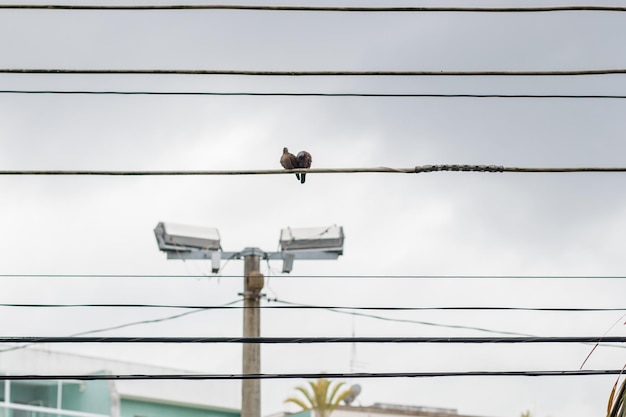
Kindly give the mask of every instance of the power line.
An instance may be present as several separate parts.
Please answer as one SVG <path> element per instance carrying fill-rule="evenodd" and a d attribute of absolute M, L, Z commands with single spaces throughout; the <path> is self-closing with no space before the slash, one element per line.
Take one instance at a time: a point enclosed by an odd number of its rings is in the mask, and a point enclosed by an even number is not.
<path fill-rule="evenodd" d="M 174 171 L 170 170 L 146 170 L 142 171 L 82 170 L 1 170 L 0 175 L 56 175 L 107 176 L 187 176 L 210 175 L 253 175 L 290 174 L 303 172 L 308 173 L 415 173 L 418 168 L 398 168 L 379 167 L 375 168 L 359 168 L 337 169 L 303 169 L 285 170 L 281 169 L 261 170 L 178 170 Z M 502 167 L 493 167 L 492 172 L 502 172 Z M 620 169 L 626 171 L 626 167 Z"/>
<path fill-rule="evenodd" d="M 234 309 L 239 310 L 248 308 L 265 309 L 320 309 L 335 313 L 362 317 L 392 322 L 414 324 L 444 328 L 462 329 L 501 335 L 538 337 L 532 334 L 490 329 L 473 326 L 446 324 L 401 318 L 386 317 L 367 313 L 357 312 L 358 310 L 411 311 L 436 310 L 462 310 L 485 311 L 539 311 L 562 312 L 588 312 L 611 311 L 624 311 L 626 308 L 593 308 L 589 309 L 579 308 L 532 308 L 500 307 L 352 307 L 330 306 L 316 306 L 300 305 L 280 300 L 270 300 L 291 305 L 250 307 L 242 306 L 231 306 L 242 300 L 237 300 L 228 304 L 216 306 L 145 304 L 19 304 L 0 304 L 0 307 L 63 308 L 87 307 L 92 308 L 161 308 L 192 309 L 187 312 L 157 319 L 138 321 L 95 330 L 87 331 L 73 334 L 72 336 L 79 336 L 130 327 L 136 325 L 149 324 L 171 320 L 204 311 Z M 0 353 L 16 349 L 16 348 L 2 349 Z"/>
<path fill-rule="evenodd" d="M 46 336 L 36 337 L 16 336 L 12 337 L 0 336 L 0 343 L 143 343 L 191 343 L 214 344 L 219 343 L 230 344 L 311 344 L 346 343 L 400 343 L 429 344 L 516 344 L 523 343 L 527 344 L 542 343 L 626 343 L 626 337 L 618 336 L 564 337 L 434 337 L 64 337 Z"/>
<path fill-rule="evenodd" d="M 365 313 L 356 311 L 346 310 L 340 307 L 336 308 L 331 307 L 327 307 L 326 310 L 336 313 L 354 316 L 362 317 L 390 322 L 399 323 L 415 324 L 425 326 L 430 326 L 440 328 L 447 328 L 459 330 L 467 330 L 492 334 L 496 334 L 512 336 L 533 337 L 538 337 L 538 336 L 526 333 L 522 333 L 504 330 L 500 330 L 481 327 L 453 324 L 447 324 L 410 319 L 386 317 L 369 313 Z M 616 348 L 626 348 L 626 346 L 620 345 L 603 344 L 601 345 Z M 597 346 L 601 344 L 600 342 L 594 342 L 592 343 L 584 343 Z M 535 311 L 559 311 L 561 310 L 537 310 Z M 482 310 L 483 308 L 479 307 L 471 310 Z M 288 302 L 276 300 L 278 302 L 288 303 Z M 497 306 L 495 310 L 501 310 Z M 485 310 L 491 310 L 489 307 Z M 505 311 L 509 308 L 503 308 Z M 530 311 L 535 309 L 524 310 Z M 430 309 L 427 307 L 424 309 Z M 512 308 L 516 310 L 517 308 Z M 572 311 L 568 309 L 567 311 Z"/>
<path fill-rule="evenodd" d="M 349 275 L 273 275 L 272 278 L 301 279 L 383 279 L 387 280 L 392 279 L 414 279 L 419 280 L 426 279 L 447 280 L 451 279 L 458 280 L 484 280 L 501 279 L 521 280 L 529 279 L 534 280 L 559 279 L 557 280 L 588 279 L 597 280 L 602 279 L 619 280 L 626 279 L 626 276 L 564 276 L 536 275 L 532 276 L 500 275 L 407 275 L 351 274 Z M 174 275 L 138 274 L 0 274 L 0 278 L 48 278 L 52 279 L 99 278 L 138 278 L 171 279 L 191 278 L 195 279 L 213 277 L 205 275 Z M 239 279 L 244 278 L 240 275 L 217 275 L 221 278 L 234 278 Z"/>
<path fill-rule="evenodd" d="M 599 75 L 626 74 L 626 69 L 622 68 L 567 70 L 509 70 L 456 71 L 432 70 L 412 71 L 408 70 L 388 71 L 377 70 L 365 71 L 361 70 L 349 71 L 316 70 L 306 71 L 282 71 L 260 70 L 213 70 L 163 69 L 48 69 L 1 68 L 0 73 L 9 74 L 82 75 L 215 75 L 248 76 L 299 77 L 309 77 L 314 76 L 321 77 L 332 76 L 336 77 L 351 76 L 475 76 L 578 76 Z"/>
<path fill-rule="evenodd" d="M 99 333 L 114 330 L 130 327 L 138 325 L 159 323 L 176 319 L 193 314 L 209 310 L 205 308 L 192 308 L 191 311 L 154 319 L 142 320 L 103 328 L 76 333 L 69 337 L 77 337 L 95 333 Z M 215 306 L 214 309 L 226 308 L 230 308 L 231 305 L 243 301 L 239 299 L 220 306 Z"/>
<path fill-rule="evenodd" d="M 434 172 L 466 172 L 511 173 L 579 173 L 586 172 L 605 173 L 626 172 L 626 167 L 509 167 L 494 165 L 477 165 L 446 164 L 442 165 L 425 165 L 406 168 L 377 167 L 367 168 L 318 168 L 285 170 L 284 169 L 246 170 L 137 170 L 133 171 L 123 170 L 0 170 L 0 176 L 39 176 L 43 175 L 48 176 L 223 176 L 246 175 L 269 175 L 303 173 L 322 174 L 369 173 L 389 173 L 414 174 Z"/>
<path fill-rule="evenodd" d="M 357 312 L 357 310 L 412 311 L 435 310 L 462 310 L 485 311 L 539 311 L 562 312 L 588 312 L 611 311 L 624 311 L 626 308 L 543 308 L 489 307 L 352 307 L 330 306 L 316 306 L 300 305 L 280 300 L 270 300 L 291 305 L 275 306 L 263 306 L 253 307 L 239 306 L 235 307 L 231 305 L 241 300 L 237 300 L 224 305 L 215 306 L 144 304 L 10 304 L 0 304 L 1 307 L 64 308 L 68 307 L 121 308 L 163 308 L 192 309 L 192 311 L 156 319 L 139 321 L 100 329 L 76 333 L 71 336 L 79 336 L 130 327 L 136 325 L 149 324 L 171 320 L 203 311 L 216 310 L 255 308 L 262 309 L 321 309 L 340 314 L 344 314 L 392 322 L 414 324 L 444 328 L 462 329 L 495 334 L 515 336 L 538 337 L 531 334 L 484 328 L 473 326 L 446 324 L 409 319 L 386 317 L 367 313 Z M 0 350 L 0 353 L 21 348 L 22 347 Z M 626 348 L 626 346 L 606 345 L 614 347 Z"/>
<path fill-rule="evenodd" d="M 268 373 L 262 374 L 88 374 L 28 375 L 12 375 L 0 374 L 0 380 L 236 380 L 259 379 L 306 379 L 329 378 L 421 378 L 444 377 L 552 377 L 579 376 L 595 376 L 620 375 L 623 371 L 619 369 L 607 369 L 603 370 L 573 370 L 551 371 L 463 371 L 441 372 L 400 372 L 360 373 L 308 373 L 288 374 L 280 373 L 272 374 Z"/>
<path fill-rule="evenodd" d="M 379 307 L 375 306 L 371 307 L 365 306 L 354 307 L 340 306 L 314 306 L 296 303 L 278 299 L 269 299 L 268 301 L 278 302 L 287 305 L 281 306 L 272 306 L 275 308 L 292 308 L 315 309 L 331 309 L 364 310 L 414 311 L 433 310 L 465 310 L 488 311 L 539 311 L 566 312 L 616 311 L 624 311 L 626 308 L 609 308 L 605 310 L 604 308 L 570 308 L 536 307 L 513 307 L 491 306 L 441 306 L 419 307 Z"/>
<path fill-rule="evenodd" d="M 195 309 L 177 314 L 159 318 L 131 322 L 119 325 L 75 333 L 68 337 L 76 337 L 90 334 L 122 329 L 138 325 L 159 323 L 180 318 L 186 316 L 204 311 L 207 309 Z M 33 343 L 28 343 L 23 345 L 0 350 L 0 354 L 6 352 L 23 349 Z M 215 306 L 215 308 L 226 308 L 234 304 L 242 301 L 240 298 L 220 306 Z"/>
<path fill-rule="evenodd" d="M 459 330 L 467 330 L 492 334 L 496 334 L 512 336 L 531 337 L 538 337 L 538 336 L 526 333 L 522 333 L 504 330 L 491 329 L 482 327 L 453 324 L 447 324 L 418 320 L 398 318 L 394 318 L 360 312 L 341 310 L 343 309 L 328 308 L 327 310 L 331 312 L 348 315 L 380 320 L 389 322 L 414 324 L 426 326 L 430 326 L 440 328 L 447 328 Z M 596 346 L 601 345 L 616 348 L 626 348 L 624 345 L 614 345 L 597 342 L 587 342 L 583 344 L 591 344 Z"/>
<path fill-rule="evenodd" d="M 565 94 L 468 94 L 420 93 L 334 93 L 312 92 L 207 92 L 175 91 L 100 91 L 78 90 L 0 90 L 0 94 L 58 95 L 130 95 L 181 96 L 226 96 L 273 97 L 351 97 L 374 98 L 490 98 L 513 99 L 626 99 L 626 95 L 609 95 L 601 94 L 587 95 Z"/>
<path fill-rule="evenodd" d="M 336 313 L 362 317 L 397 323 L 405 323 L 442 328 L 447 328 L 467 330 L 495 334 L 514 336 L 537 337 L 531 334 L 485 328 L 481 327 L 452 324 L 446 324 L 409 319 L 388 317 L 344 309 L 340 307 L 335 308 L 327 306 L 326 310 Z M 441 310 L 456 310 L 456 307 L 431 308 L 427 307 L 419 307 L 415 310 L 428 310 L 432 309 Z M 569 310 L 538 310 L 522 308 L 519 310 L 528 311 L 573 311 Z M 274 301 L 287 304 L 299 306 L 298 304 L 280 300 L 274 300 Z M 508 307 L 501 308 L 499 307 L 494 307 L 493 310 L 509 310 Z M 471 311 L 483 310 L 482 306 L 475 308 L 470 308 Z M 626 348 L 626 346 L 621 346 L 607 345 L 614 347 Z M 486 306 L 485 310 L 489 311 L 493 309 Z M 514 310 L 518 310 L 518 308 L 510 307 Z M 458 309 L 466 310 L 462 307 Z"/>
<path fill-rule="evenodd" d="M 357 6 L 353 7 L 331 6 L 278 6 L 256 5 L 217 5 L 213 4 L 201 5 L 187 5 L 183 4 L 173 5 L 92 5 L 34 4 L 2 4 L 0 9 L 76 10 L 105 10 L 128 11 L 173 10 L 210 10 L 259 11 L 285 11 L 308 12 L 462 12 L 485 13 L 514 13 L 584 11 L 611 12 L 626 12 L 626 7 L 612 6 L 587 6 L 581 5 L 561 6 L 525 7 L 439 7 L 393 6 L 380 7 L 374 6 Z"/>
<path fill-rule="evenodd" d="M 626 311 L 626 307 L 606 308 L 578 308 L 556 307 L 514 307 L 492 306 L 441 306 L 419 307 L 365 306 L 356 306 L 310 305 L 298 304 L 276 299 L 271 301 L 282 303 L 289 305 L 265 305 L 257 307 L 237 306 L 230 305 L 242 301 L 239 300 L 223 305 L 147 304 L 107 303 L 59 304 L 13 303 L 0 303 L 0 307 L 31 308 L 146 308 L 173 309 L 212 310 L 240 310 L 249 308 L 262 309 L 289 310 L 293 309 L 312 310 L 354 310 L 377 311 L 490 311 L 525 311 L 548 312 L 601 312 Z"/>

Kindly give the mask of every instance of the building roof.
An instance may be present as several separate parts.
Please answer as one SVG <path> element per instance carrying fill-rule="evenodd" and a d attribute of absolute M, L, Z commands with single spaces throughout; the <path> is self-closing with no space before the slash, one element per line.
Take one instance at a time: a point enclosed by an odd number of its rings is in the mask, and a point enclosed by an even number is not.
<path fill-rule="evenodd" d="M 394 416 L 427 417 L 473 417 L 461 414 L 455 409 L 424 406 L 407 405 L 384 403 L 374 403 L 373 405 L 365 406 L 347 406 L 341 405 L 333 412 L 332 417 L 389 417 Z"/>

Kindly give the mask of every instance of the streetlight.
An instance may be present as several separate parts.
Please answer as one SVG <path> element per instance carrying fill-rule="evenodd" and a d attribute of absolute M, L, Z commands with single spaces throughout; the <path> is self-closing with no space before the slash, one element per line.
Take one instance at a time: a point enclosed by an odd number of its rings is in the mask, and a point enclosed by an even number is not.
<path fill-rule="evenodd" d="M 218 229 L 212 228 L 160 222 L 154 230 L 159 249 L 167 254 L 167 259 L 185 259 L 212 260 L 212 273 L 219 272 L 221 259 L 241 259 L 248 255 L 255 254 L 266 260 L 283 260 L 283 273 L 291 272 L 294 259 L 319 260 L 325 259 L 334 260 L 343 254 L 344 235 L 343 227 L 335 225 L 327 227 L 295 228 L 288 227 L 281 230 L 279 242 L 281 251 L 275 252 L 265 252 L 258 248 L 246 248 L 240 251 L 223 251 L 220 242 L 220 235 Z"/>
<path fill-rule="evenodd" d="M 344 235 L 342 227 L 334 225 L 329 227 L 313 228 L 285 228 L 280 231 L 280 252 L 267 252 L 255 247 L 249 247 L 237 252 L 223 251 L 220 244 L 220 236 L 218 229 L 160 222 L 154 230 L 159 249 L 167 254 L 168 259 L 188 259 L 211 260 L 213 273 L 219 273 L 221 259 L 244 259 L 244 303 L 243 338 L 260 337 L 260 308 L 261 291 L 264 285 L 264 278 L 260 271 L 260 259 L 271 260 L 283 259 L 282 273 L 290 273 L 295 259 L 336 259 L 343 254 Z M 241 417 L 260 417 L 261 404 L 260 399 L 260 379 L 247 379 L 242 381 L 242 398 Z M 243 343 L 242 372 L 248 375 L 260 374 L 260 345 L 256 343 Z"/>
<path fill-rule="evenodd" d="M 219 231 L 215 228 L 202 227 L 160 222 L 154 230 L 159 249 L 167 253 L 169 258 L 187 259 L 189 255 L 209 254 L 212 262 L 212 273 L 219 273 L 221 257 L 221 249 Z M 182 258 L 173 255 L 184 253 Z M 188 259 L 194 259 L 193 256 Z"/>
<path fill-rule="evenodd" d="M 166 251 L 191 250 L 193 249 L 221 250 L 219 230 L 212 228 L 202 227 L 160 222 L 155 229 L 155 233 L 160 250 Z"/>
<path fill-rule="evenodd" d="M 342 227 L 334 225 L 334 226 L 318 228 L 300 228 L 296 229 L 290 228 L 282 229 L 280 236 L 280 245 L 283 262 L 283 267 L 282 272 L 287 273 L 291 272 L 294 259 L 337 259 L 339 255 L 343 255 L 343 248 L 344 236 Z"/>

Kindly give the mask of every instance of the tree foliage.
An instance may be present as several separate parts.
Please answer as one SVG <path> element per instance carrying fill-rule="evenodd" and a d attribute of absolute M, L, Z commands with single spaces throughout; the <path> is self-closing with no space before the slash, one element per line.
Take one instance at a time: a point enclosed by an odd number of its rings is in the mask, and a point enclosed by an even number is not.
<path fill-rule="evenodd" d="M 349 388 L 341 390 L 345 383 L 343 382 L 334 382 L 325 378 L 321 378 L 315 381 L 308 381 L 308 386 L 299 386 L 295 388 L 304 398 L 293 396 L 286 399 L 284 403 L 292 403 L 298 406 L 303 410 L 310 410 L 314 411 L 316 417 L 329 417 L 344 398 L 353 391 Z"/>
<path fill-rule="evenodd" d="M 608 404 L 607 417 L 626 417 L 626 379 L 622 383 L 620 388 L 616 396 L 617 385 L 618 387 L 618 380 L 614 385 L 610 395 Z"/>

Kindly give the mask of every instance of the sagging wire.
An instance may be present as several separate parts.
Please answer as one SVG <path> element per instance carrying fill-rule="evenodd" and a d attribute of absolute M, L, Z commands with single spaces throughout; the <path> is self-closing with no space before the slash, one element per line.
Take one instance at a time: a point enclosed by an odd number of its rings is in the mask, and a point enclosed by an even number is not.
<path fill-rule="evenodd" d="M 147 324 L 151 324 L 173 320 L 186 316 L 208 310 L 204 308 L 199 308 L 189 311 L 155 319 L 137 321 L 109 327 L 85 331 L 72 334 L 67 337 L 75 337 L 84 336 L 90 334 L 98 333 Z M 26 348 L 34 343 L 26 343 L 26 344 L 0 350 L 0 354 L 6 352 Z M 243 301 L 243 299 L 238 299 L 220 306 L 224 308 Z"/>

